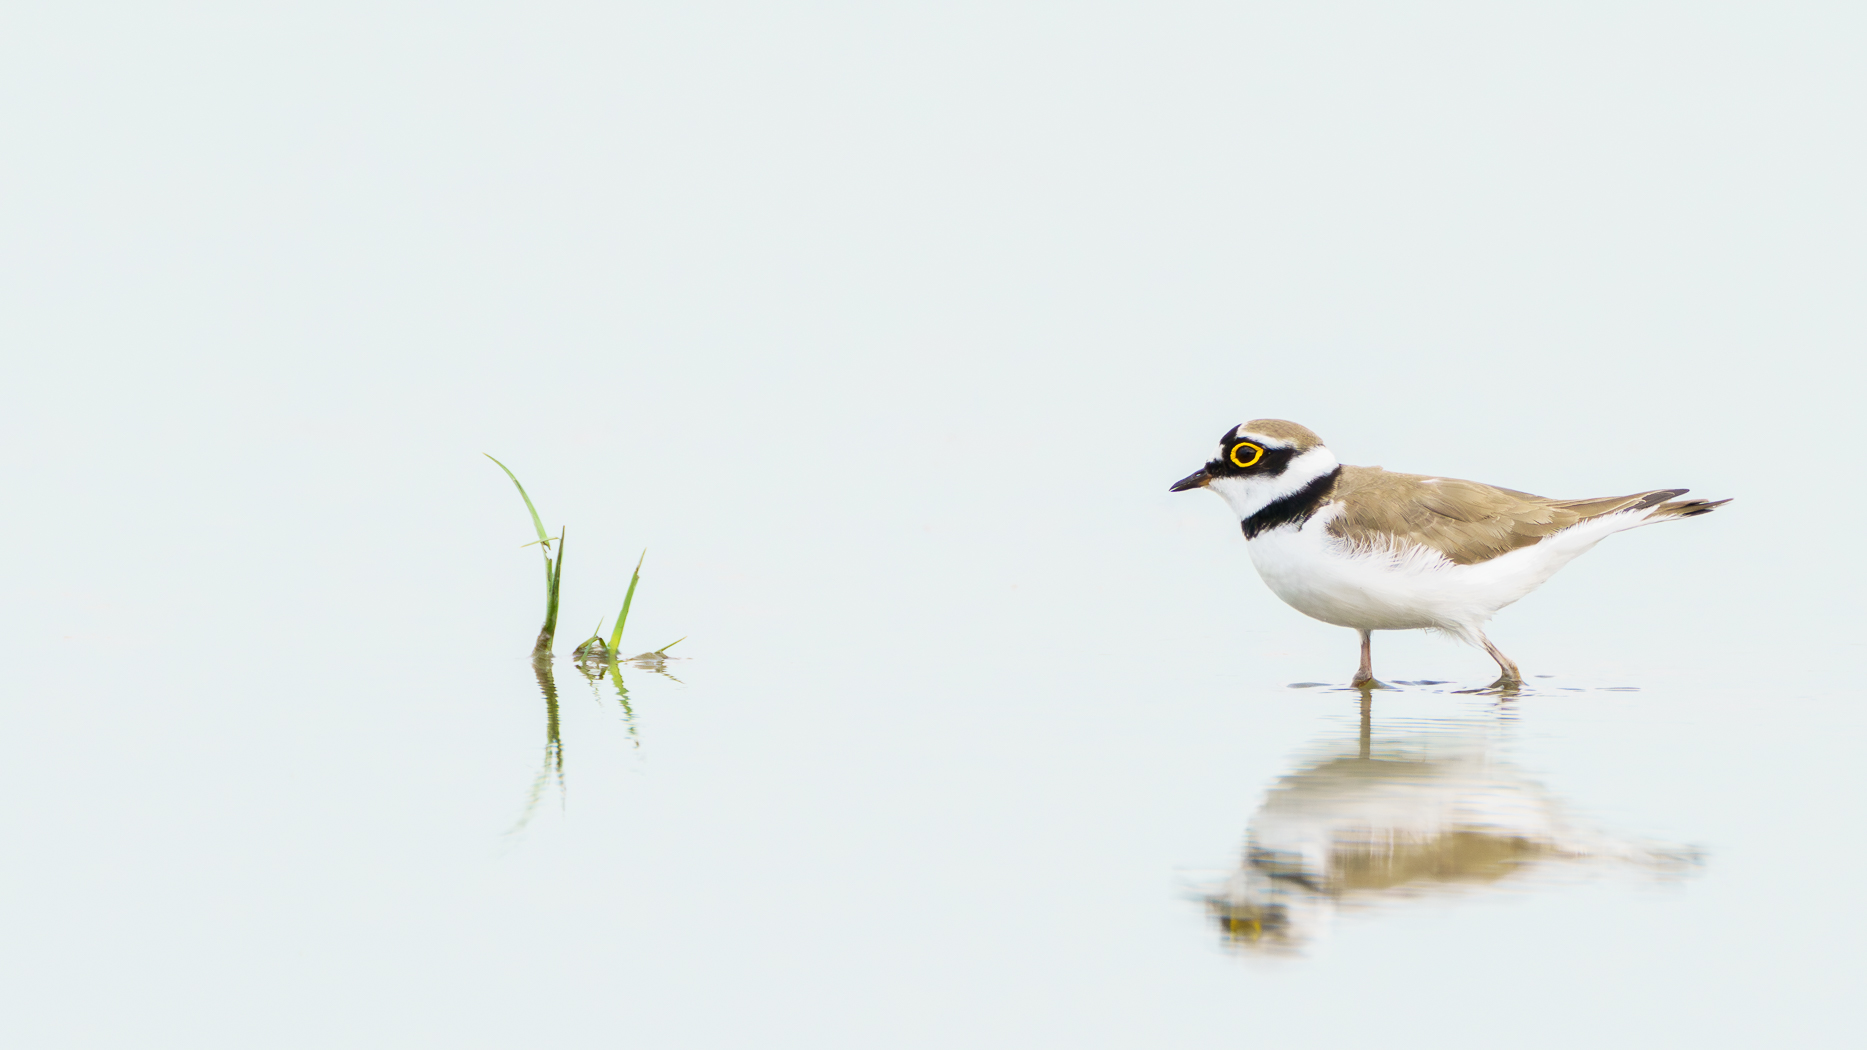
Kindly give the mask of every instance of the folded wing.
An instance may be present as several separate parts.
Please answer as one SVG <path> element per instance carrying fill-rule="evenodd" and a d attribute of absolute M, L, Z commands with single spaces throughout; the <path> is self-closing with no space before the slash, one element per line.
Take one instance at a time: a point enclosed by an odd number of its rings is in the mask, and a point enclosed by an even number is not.
<path fill-rule="evenodd" d="M 1345 467 L 1331 496 L 1344 502 L 1347 509 L 1330 524 L 1328 531 L 1347 542 L 1366 549 L 1424 547 L 1435 550 L 1456 564 L 1477 564 L 1534 543 L 1581 522 L 1611 514 L 1655 508 L 1648 520 L 1704 513 L 1723 502 L 1689 501 L 1665 502 L 1685 493 L 1684 489 L 1654 490 L 1620 497 L 1558 500 L 1464 480 L 1387 472 L 1381 468 Z"/>

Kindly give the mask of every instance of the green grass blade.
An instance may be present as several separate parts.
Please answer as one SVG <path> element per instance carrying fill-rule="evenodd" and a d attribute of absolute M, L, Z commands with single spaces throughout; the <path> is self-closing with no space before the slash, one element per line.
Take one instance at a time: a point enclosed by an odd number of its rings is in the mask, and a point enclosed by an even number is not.
<path fill-rule="evenodd" d="M 634 594 L 639 583 L 640 569 L 646 554 L 645 549 L 640 557 L 625 596 L 623 605 L 615 623 L 609 642 L 609 648 L 612 655 L 620 651 L 617 648 L 625 626 Z"/>
<path fill-rule="evenodd" d="M 565 530 L 561 529 L 557 540 L 558 554 L 554 561 L 549 583 L 548 600 L 545 624 L 540 636 L 540 644 L 544 651 L 549 651 L 553 639 L 558 618 L 562 565 L 564 558 L 565 538 Z"/>
<path fill-rule="evenodd" d="M 598 623 L 593 629 L 593 633 L 578 647 L 581 649 L 593 642 L 602 647 L 604 639 L 603 640 L 601 625 L 601 617 Z"/>
<path fill-rule="evenodd" d="M 604 641 L 601 631 L 601 622 L 600 618 L 591 635 L 578 644 L 573 651 L 573 656 L 579 660 L 585 660 L 593 658 L 600 654 L 607 655 L 604 649 Z"/>
<path fill-rule="evenodd" d="M 514 483 L 520 493 L 531 515 L 538 537 L 538 542 L 545 545 L 548 557 L 550 539 L 542 524 L 540 516 L 522 485 L 513 473 L 501 462 L 489 454 L 482 453 L 502 469 Z"/>
<path fill-rule="evenodd" d="M 551 653 L 558 617 L 565 530 L 561 529 L 556 541 L 558 545 L 558 556 L 550 565 L 547 581 L 547 602 L 546 619 L 535 644 L 533 652 L 534 658 Z"/>
<path fill-rule="evenodd" d="M 687 636 L 682 636 L 682 637 L 654 651 L 656 654 L 664 654 L 666 650 L 683 641 L 684 641 Z"/>

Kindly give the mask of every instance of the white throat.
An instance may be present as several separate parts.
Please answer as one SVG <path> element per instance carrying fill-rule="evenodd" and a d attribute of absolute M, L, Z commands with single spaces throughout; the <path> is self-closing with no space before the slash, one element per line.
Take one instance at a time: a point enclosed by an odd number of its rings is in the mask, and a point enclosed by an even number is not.
<path fill-rule="evenodd" d="M 1226 500 L 1242 522 L 1277 500 L 1293 494 L 1337 468 L 1340 464 L 1326 446 L 1319 445 L 1293 458 L 1283 472 L 1277 475 L 1216 477 L 1206 486 Z"/>

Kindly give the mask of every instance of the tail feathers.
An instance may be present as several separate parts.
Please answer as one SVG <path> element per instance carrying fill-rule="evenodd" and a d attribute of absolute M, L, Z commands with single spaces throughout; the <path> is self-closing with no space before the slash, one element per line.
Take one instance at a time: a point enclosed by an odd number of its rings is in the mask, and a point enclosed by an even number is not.
<path fill-rule="evenodd" d="M 1550 506 L 1576 514 L 1579 522 L 1644 511 L 1644 515 L 1620 527 L 1624 528 L 1707 513 L 1731 500 L 1676 500 L 1690 490 L 1682 489 L 1657 490 L 1620 497 L 1549 501 Z"/>
<path fill-rule="evenodd" d="M 1658 490 L 1625 496 L 1549 501 L 1550 506 L 1573 513 L 1579 521 L 1615 514 L 1649 509 L 1685 493 L 1686 489 Z"/>
<path fill-rule="evenodd" d="M 1698 499 L 1662 502 L 1647 515 L 1643 523 L 1694 516 L 1709 513 L 1716 508 L 1730 502 L 1730 498 L 1720 500 L 1710 501 Z M 1678 490 L 1674 492 L 1652 494 L 1664 498 L 1682 493 L 1687 490 Z"/>

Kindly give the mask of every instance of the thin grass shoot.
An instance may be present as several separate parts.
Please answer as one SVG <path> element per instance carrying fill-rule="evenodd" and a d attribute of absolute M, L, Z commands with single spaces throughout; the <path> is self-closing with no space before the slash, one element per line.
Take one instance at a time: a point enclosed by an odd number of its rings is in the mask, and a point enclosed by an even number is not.
<path fill-rule="evenodd" d="M 645 549 L 639 558 L 626 593 L 622 608 L 616 619 L 608 644 L 609 651 L 612 655 L 619 652 L 618 646 L 624 630 L 634 594 L 639 583 L 641 566 L 645 558 Z"/>
<path fill-rule="evenodd" d="M 550 537 L 533 502 L 517 477 L 505 464 L 489 454 L 482 453 L 505 473 L 518 489 L 531 517 L 538 539 L 523 546 L 537 545 L 541 547 L 544 563 L 547 606 L 545 620 L 533 650 L 534 659 L 549 655 L 554 641 L 559 603 L 565 530 L 561 529 L 558 538 Z M 557 543 L 557 557 L 552 558 L 552 545 Z"/>

